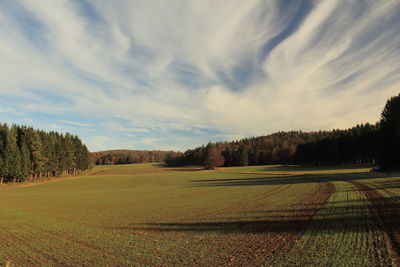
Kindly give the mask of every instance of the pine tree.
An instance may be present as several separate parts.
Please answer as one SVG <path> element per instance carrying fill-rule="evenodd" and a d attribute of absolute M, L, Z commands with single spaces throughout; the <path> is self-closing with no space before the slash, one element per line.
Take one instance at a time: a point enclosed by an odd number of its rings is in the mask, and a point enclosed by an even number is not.
<path fill-rule="evenodd" d="M 39 177 L 41 177 L 43 170 L 43 168 L 46 162 L 46 159 L 44 155 L 43 148 L 42 140 L 41 139 L 38 132 L 33 130 L 31 127 L 29 130 L 29 145 L 31 160 L 31 171 L 34 178 Z"/>
<path fill-rule="evenodd" d="M 72 135 L 68 133 L 67 132 L 64 138 L 64 153 L 65 157 L 64 166 L 64 171 L 68 174 L 72 174 L 74 171 L 76 167 L 76 163 L 75 146 Z"/>
<path fill-rule="evenodd" d="M 31 178 L 57 176 L 64 171 L 66 173 L 76 173 L 80 170 L 84 170 L 90 168 L 91 164 L 91 155 L 88 149 L 77 136 L 73 136 L 69 134 L 64 135 L 54 132 L 47 133 L 47 132 L 35 130 L 30 127 L 20 126 L 14 125 L 8 128 L 7 124 L 0 124 L 0 183 L 6 180 L 20 181 L 24 181 L 29 177 Z"/>
<path fill-rule="evenodd" d="M 17 129 L 18 131 L 17 142 L 19 150 L 21 161 L 21 175 L 20 179 L 21 181 L 25 181 L 30 175 L 31 171 L 31 163 L 29 147 L 27 132 L 27 128 L 25 127 L 18 127 Z"/>
<path fill-rule="evenodd" d="M 3 163 L 5 171 L 5 176 L 10 179 L 11 179 L 15 182 L 21 178 L 22 176 L 21 160 L 19 151 L 17 143 L 17 127 L 14 125 L 10 127 L 10 128 L 7 135 L 7 139 L 5 148 L 4 153 Z"/>
<path fill-rule="evenodd" d="M 386 104 L 383 110 L 381 115 L 380 126 L 381 145 L 380 162 L 380 168 L 384 170 L 400 170 L 400 95 L 398 95 L 389 99 Z"/>
<path fill-rule="evenodd" d="M 239 148 L 239 166 L 247 166 L 249 163 L 248 150 L 246 145 L 242 144 Z"/>
<path fill-rule="evenodd" d="M 0 184 L 2 184 L 6 177 L 7 171 L 5 163 L 5 151 L 7 143 L 8 130 L 8 126 L 5 124 L 0 124 Z"/>
<path fill-rule="evenodd" d="M 56 140 L 54 132 L 47 133 L 41 132 L 41 134 L 42 146 L 44 155 L 43 155 L 46 161 L 44 165 L 44 169 L 43 169 L 45 178 L 46 177 L 50 177 L 55 176 L 57 163 L 57 158 L 55 150 L 55 146 Z"/>
<path fill-rule="evenodd" d="M 76 136 L 74 137 L 73 138 L 74 145 L 75 147 L 75 151 L 74 151 L 76 163 L 75 164 L 76 167 L 74 171 L 74 174 L 76 174 L 77 170 L 84 170 L 89 168 L 90 164 L 90 153 L 87 148 L 77 136 Z"/>

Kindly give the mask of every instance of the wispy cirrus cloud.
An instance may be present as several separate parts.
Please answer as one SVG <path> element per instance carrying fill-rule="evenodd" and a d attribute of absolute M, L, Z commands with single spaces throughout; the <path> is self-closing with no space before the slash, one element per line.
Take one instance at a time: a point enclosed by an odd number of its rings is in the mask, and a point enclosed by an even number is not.
<path fill-rule="evenodd" d="M 153 144 L 157 142 L 158 140 L 158 138 L 144 138 L 146 139 L 142 139 L 140 142 L 140 143 L 145 144 Z"/>
<path fill-rule="evenodd" d="M 104 0 L 83 1 L 7 0 L 0 3 L 0 112 L 0 120 L 20 122 L 28 116 L 35 127 L 44 128 L 51 124 L 65 131 L 69 124 L 71 132 L 81 135 L 92 151 L 115 147 L 144 148 L 171 147 L 186 148 L 212 140 L 221 140 L 225 137 L 232 137 L 265 134 L 280 130 L 301 129 L 311 130 L 349 127 L 357 123 L 377 121 L 386 98 L 399 93 L 400 69 L 400 4 L 397 0 L 363 1 L 334 0 L 330 1 L 261 1 L 194 1 L 171 0 L 159 2 L 145 0 L 119 1 L 118 5 Z M 148 139 L 154 142 L 142 142 Z"/>
<path fill-rule="evenodd" d="M 63 120 L 59 120 L 59 122 L 76 126 L 85 127 L 89 127 L 92 125 L 85 123 L 73 121 Z"/>

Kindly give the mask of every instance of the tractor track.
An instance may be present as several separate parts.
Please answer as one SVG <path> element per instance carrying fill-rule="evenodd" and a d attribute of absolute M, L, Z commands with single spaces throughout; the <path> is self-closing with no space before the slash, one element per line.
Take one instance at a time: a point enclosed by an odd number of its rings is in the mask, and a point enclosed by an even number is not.
<path fill-rule="evenodd" d="M 316 197 L 309 199 L 302 199 L 295 204 L 298 210 L 304 205 L 307 205 L 307 212 L 296 212 L 296 207 L 289 213 L 290 217 L 296 217 L 296 220 L 281 221 L 281 225 L 270 225 L 267 221 L 264 226 L 261 224 L 256 227 L 260 227 L 256 230 L 264 234 L 251 235 L 247 235 L 246 240 L 242 238 L 234 239 L 230 240 L 231 245 L 236 247 L 235 253 L 231 255 L 222 262 L 219 263 L 220 266 L 260 266 L 270 259 L 276 254 L 280 254 L 290 250 L 290 249 L 301 236 L 310 221 L 313 217 L 325 204 L 335 190 L 334 184 L 328 183 L 319 183 L 316 192 L 318 192 Z M 288 229 L 282 231 L 278 230 L 283 227 Z M 285 215 L 287 211 L 281 214 Z M 278 229 L 273 229 L 275 227 Z"/>
<path fill-rule="evenodd" d="M 382 242 L 388 243 L 390 244 L 392 253 L 390 255 L 397 266 L 400 266 L 400 233 L 397 229 L 398 222 L 400 215 L 400 207 L 395 204 L 394 202 L 389 199 L 384 197 L 381 193 L 373 189 L 367 185 L 361 182 L 351 181 L 350 183 L 354 184 L 366 197 L 370 201 L 371 205 L 369 208 L 373 219 L 374 223 L 382 229 L 384 229 L 384 233 L 382 237 Z"/>

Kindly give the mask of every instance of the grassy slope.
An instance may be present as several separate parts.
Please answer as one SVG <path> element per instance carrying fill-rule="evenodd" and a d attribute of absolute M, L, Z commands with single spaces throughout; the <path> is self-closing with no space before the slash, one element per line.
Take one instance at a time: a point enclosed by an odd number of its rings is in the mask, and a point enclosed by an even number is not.
<path fill-rule="evenodd" d="M 215 171 L 201 171 L 193 169 L 168 169 L 149 164 L 125 166 L 101 166 L 92 171 L 92 176 L 74 178 L 26 187 L 0 191 L 0 241 L 2 245 L 0 256 L 18 265 L 128 265 L 137 264 L 160 265 L 186 265 L 255 264 L 262 262 L 275 265 L 316 263 L 342 265 L 348 263 L 362 266 L 372 262 L 376 265 L 386 265 L 392 261 L 387 252 L 390 248 L 375 248 L 381 235 L 372 222 L 365 197 L 349 183 L 343 180 L 363 177 L 363 169 L 327 169 L 313 170 L 295 167 L 283 168 L 278 166 L 268 167 L 228 168 Z M 327 183 L 334 183 L 337 191 L 332 195 L 327 204 L 310 223 L 304 235 L 300 236 L 295 227 L 291 227 L 292 222 L 300 222 L 312 213 L 306 208 L 312 206 L 318 194 L 322 194 Z M 270 254 L 274 248 L 271 244 L 287 246 L 288 254 Z M 296 241 L 293 245 L 283 239 L 294 237 Z"/>

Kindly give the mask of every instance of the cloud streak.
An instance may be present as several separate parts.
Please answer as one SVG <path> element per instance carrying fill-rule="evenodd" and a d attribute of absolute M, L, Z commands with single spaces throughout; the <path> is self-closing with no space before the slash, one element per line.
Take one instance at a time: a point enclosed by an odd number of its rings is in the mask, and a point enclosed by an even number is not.
<path fill-rule="evenodd" d="M 58 120 L 63 123 L 72 125 L 76 126 L 85 127 L 89 127 L 92 125 L 85 123 L 78 122 L 72 121 L 62 120 Z"/>
<path fill-rule="evenodd" d="M 400 3 L 395 0 L 373 1 L 346 1 L 342 0 L 322 1 L 193 1 L 170 0 L 166 1 L 119 1 L 118 5 L 103 0 L 85 1 L 6 0 L 0 3 L 0 95 L 0 120 L 6 120 L 7 110 L 17 124 L 29 115 L 36 127 L 42 128 L 59 122 L 72 126 L 71 131 L 82 136 L 93 151 L 108 148 L 110 144 L 117 146 L 144 149 L 162 147 L 188 148 L 211 140 L 222 140 L 222 136 L 244 136 L 265 134 L 280 130 L 302 129 L 311 130 L 349 127 L 357 123 L 377 121 L 381 110 L 387 98 L 398 93 L 400 77 L 400 17 Z"/>

